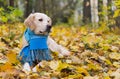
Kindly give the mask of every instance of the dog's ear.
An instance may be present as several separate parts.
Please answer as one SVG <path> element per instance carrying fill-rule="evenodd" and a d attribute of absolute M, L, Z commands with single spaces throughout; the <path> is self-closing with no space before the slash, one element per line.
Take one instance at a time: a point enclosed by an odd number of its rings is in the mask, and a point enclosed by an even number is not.
<path fill-rule="evenodd" d="M 35 18 L 34 14 L 30 14 L 24 22 L 24 24 L 32 30 L 36 29 L 35 28 L 34 19 Z"/>

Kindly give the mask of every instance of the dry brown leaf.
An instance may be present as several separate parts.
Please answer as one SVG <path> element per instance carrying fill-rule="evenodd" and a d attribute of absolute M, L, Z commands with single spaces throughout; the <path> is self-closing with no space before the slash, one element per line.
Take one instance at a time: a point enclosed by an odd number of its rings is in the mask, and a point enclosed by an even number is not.
<path fill-rule="evenodd" d="M 4 56 L 1 52 L 0 54 L 0 63 L 2 64 L 7 62 L 7 60 L 6 56 Z"/>
<path fill-rule="evenodd" d="M 110 53 L 109 56 L 111 59 L 119 60 L 120 58 L 120 53 L 119 53 L 113 52 L 115 53 Z"/>
<path fill-rule="evenodd" d="M 115 70 L 117 71 L 111 73 L 110 76 L 113 77 L 115 78 L 113 79 L 120 79 L 120 69 Z"/>
<path fill-rule="evenodd" d="M 0 66 L 0 71 L 5 71 L 9 69 L 12 69 L 14 67 L 9 63 L 8 62 L 4 64 L 5 65 Z"/>
<path fill-rule="evenodd" d="M 76 56 L 72 56 L 70 57 L 71 59 L 73 64 L 80 64 L 81 62 L 80 58 L 79 58 Z"/>
<path fill-rule="evenodd" d="M 51 61 L 49 67 L 54 70 L 58 70 L 57 69 L 59 66 L 59 62 L 57 61 L 53 61 L 55 60 Z"/>
<path fill-rule="evenodd" d="M 82 79 L 99 79 L 99 78 L 96 74 L 96 76 L 91 77 L 93 76 L 87 76 Z"/>
<path fill-rule="evenodd" d="M 118 68 L 120 68 L 120 62 L 113 62 L 113 65 Z"/>
<path fill-rule="evenodd" d="M 119 48 L 115 46 L 111 46 L 111 50 L 114 52 L 120 51 L 119 50 Z"/>

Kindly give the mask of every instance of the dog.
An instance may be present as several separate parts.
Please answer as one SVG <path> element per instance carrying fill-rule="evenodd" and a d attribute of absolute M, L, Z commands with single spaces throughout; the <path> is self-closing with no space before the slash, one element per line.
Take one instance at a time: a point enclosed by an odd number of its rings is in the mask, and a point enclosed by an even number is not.
<path fill-rule="evenodd" d="M 39 65 L 40 65 L 42 60 L 52 60 L 52 56 L 51 58 L 50 53 L 49 49 L 50 50 L 54 52 L 57 52 L 63 55 L 64 56 L 69 56 L 70 54 L 70 52 L 62 46 L 56 43 L 49 35 L 50 32 L 52 27 L 52 22 L 51 18 L 46 15 L 47 14 L 41 13 L 33 13 L 31 14 L 30 14 L 24 22 L 24 23 L 27 28 L 23 36 L 23 44 L 22 44 L 23 46 L 18 58 L 19 58 L 19 59 L 23 65 L 23 70 L 27 71 L 31 71 L 36 72 L 36 67 L 34 66 Z"/>

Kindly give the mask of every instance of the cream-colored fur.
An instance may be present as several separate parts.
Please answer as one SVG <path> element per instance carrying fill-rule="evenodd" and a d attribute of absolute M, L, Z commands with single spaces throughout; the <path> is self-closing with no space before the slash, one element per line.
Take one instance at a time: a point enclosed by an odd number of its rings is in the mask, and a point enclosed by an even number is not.
<path fill-rule="evenodd" d="M 26 20 L 25 19 L 24 24 L 28 27 L 33 31 L 34 31 L 35 34 L 46 34 L 46 32 L 47 34 L 46 29 L 48 25 L 51 26 L 52 25 L 52 21 L 51 21 L 50 17 L 49 17 L 46 15 L 42 13 L 33 13 L 35 14 L 30 14 Z M 58 44 L 49 36 L 48 35 L 48 40 L 47 41 L 48 47 L 51 51 L 60 53 L 61 54 L 66 56 L 70 55 L 70 52 L 62 46 Z M 24 36 L 23 37 L 23 47 L 28 45 L 28 44 Z M 28 64 L 26 65 L 27 62 L 26 62 L 23 67 L 24 67 L 24 70 L 28 70 L 28 71 L 31 69 L 27 69 L 31 67 L 28 67 Z M 35 69 L 34 67 L 33 69 Z"/>

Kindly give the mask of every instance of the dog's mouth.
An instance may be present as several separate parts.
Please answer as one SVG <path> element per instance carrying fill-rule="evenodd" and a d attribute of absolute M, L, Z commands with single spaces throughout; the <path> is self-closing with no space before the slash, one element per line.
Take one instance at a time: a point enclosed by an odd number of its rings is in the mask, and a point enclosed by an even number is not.
<path fill-rule="evenodd" d="M 48 28 L 47 27 L 46 32 L 50 33 L 51 31 L 52 30 Z"/>
<path fill-rule="evenodd" d="M 43 31 L 40 30 L 38 33 L 41 34 L 46 35 L 50 33 L 51 31 L 52 26 L 48 25 L 47 24 L 47 28 Z"/>
<path fill-rule="evenodd" d="M 39 31 L 39 34 L 42 35 L 47 35 L 52 31 Z"/>
<path fill-rule="evenodd" d="M 41 34 L 45 32 L 39 31 L 40 35 Z"/>
<path fill-rule="evenodd" d="M 39 34 L 42 35 L 46 35 L 48 33 L 45 31 L 39 31 Z"/>

